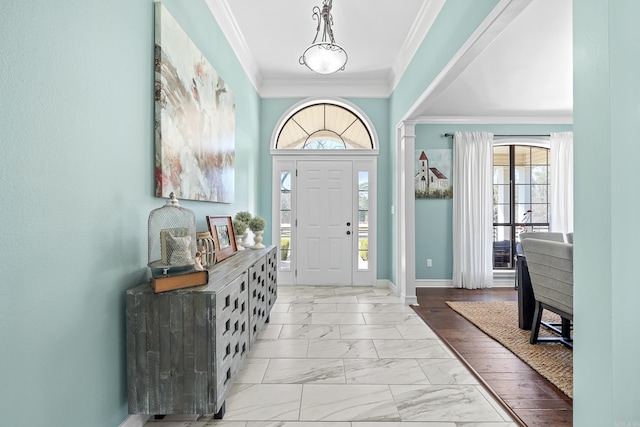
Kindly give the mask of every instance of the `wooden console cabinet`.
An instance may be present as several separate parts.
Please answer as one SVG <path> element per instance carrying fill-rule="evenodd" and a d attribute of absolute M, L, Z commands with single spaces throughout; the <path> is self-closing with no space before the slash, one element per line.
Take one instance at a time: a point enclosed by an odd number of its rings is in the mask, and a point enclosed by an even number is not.
<path fill-rule="evenodd" d="M 262 327 L 268 320 L 271 309 L 277 297 L 277 254 L 274 245 L 260 250 L 247 249 L 213 266 L 209 273 L 209 285 L 155 294 L 149 282 L 126 291 L 126 330 L 127 352 L 128 405 L 130 414 L 216 414 L 217 419 L 223 416 L 225 399 L 251 347 Z"/>

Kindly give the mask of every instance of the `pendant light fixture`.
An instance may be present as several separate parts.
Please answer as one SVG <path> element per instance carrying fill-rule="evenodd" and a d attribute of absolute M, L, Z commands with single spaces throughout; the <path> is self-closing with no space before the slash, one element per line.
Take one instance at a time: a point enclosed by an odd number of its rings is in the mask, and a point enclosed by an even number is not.
<path fill-rule="evenodd" d="M 334 35 L 332 30 L 333 20 L 331 13 L 332 4 L 332 0 L 324 0 L 321 10 L 317 5 L 313 9 L 313 19 L 318 21 L 316 33 L 311 45 L 307 48 L 299 59 L 299 63 L 320 74 L 331 74 L 344 69 L 348 58 L 346 51 L 339 45 L 335 43 Z M 322 28 L 322 34 L 320 40 L 318 40 Z"/>

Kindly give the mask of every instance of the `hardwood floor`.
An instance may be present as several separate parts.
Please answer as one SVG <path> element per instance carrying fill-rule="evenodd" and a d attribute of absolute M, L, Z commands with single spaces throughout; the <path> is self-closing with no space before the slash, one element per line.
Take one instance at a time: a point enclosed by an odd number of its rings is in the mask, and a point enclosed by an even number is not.
<path fill-rule="evenodd" d="M 506 301 L 517 300 L 517 292 L 509 288 L 498 288 L 478 290 L 443 288 L 417 288 L 418 305 L 414 309 L 434 331 L 469 367 L 480 381 L 486 385 L 504 405 L 507 410 L 525 426 L 550 426 L 559 427 L 572 426 L 573 412 L 573 403 L 571 399 L 508 350 L 488 336 L 446 305 L 445 301 Z"/>

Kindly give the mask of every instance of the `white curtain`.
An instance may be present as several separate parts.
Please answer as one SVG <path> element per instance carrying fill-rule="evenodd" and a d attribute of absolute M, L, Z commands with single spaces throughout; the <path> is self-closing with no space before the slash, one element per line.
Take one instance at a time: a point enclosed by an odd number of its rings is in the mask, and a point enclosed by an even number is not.
<path fill-rule="evenodd" d="M 455 287 L 473 289 L 493 287 L 493 256 L 492 252 L 493 202 L 492 175 L 493 134 L 484 132 L 455 132 L 453 147 L 453 273 L 452 283 Z"/>
<path fill-rule="evenodd" d="M 550 210 L 550 231 L 566 233 L 573 232 L 573 132 L 558 132 L 550 134 L 550 172 L 549 176 L 550 182 L 549 196 Z"/>

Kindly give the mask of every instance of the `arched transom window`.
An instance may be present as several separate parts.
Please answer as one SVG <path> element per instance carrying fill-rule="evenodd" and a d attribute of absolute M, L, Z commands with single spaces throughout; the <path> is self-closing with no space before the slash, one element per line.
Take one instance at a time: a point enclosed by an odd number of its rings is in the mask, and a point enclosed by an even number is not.
<path fill-rule="evenodd" d="M 370 150 L 374 148 L 371 133 L 366 125 L 360 117 L 352 111 L 340 105 L 324 102 L 303 107 L 292 114 L 282 126 L 276 140 L 275 149 L 319 149 L 323 150 L 342 149 L 363 149 Z"/>

